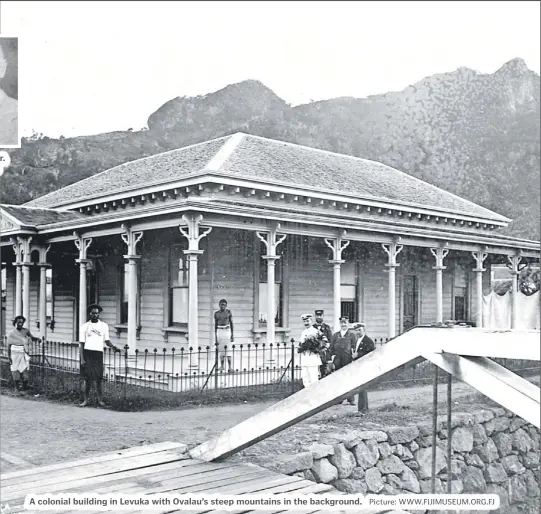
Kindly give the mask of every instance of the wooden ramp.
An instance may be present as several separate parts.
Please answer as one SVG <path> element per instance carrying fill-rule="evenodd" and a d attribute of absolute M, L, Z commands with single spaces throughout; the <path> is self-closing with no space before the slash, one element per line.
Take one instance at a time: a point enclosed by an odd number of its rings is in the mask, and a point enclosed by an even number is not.
<path fill-rule="evenodd" d="M 209 463 L 189 458 L 185 444 L 167 442 L 127 449 L 77 461 L 21 470 L 0 475 L 2 505 L 9 504 L 11 513 L 26 512 L 23 507 L 26 494 L 59 494 L 64 493 L 106 495 L 120 494 L 125 495 L 182 494 L 189 493 L 231 495 L 256 494 L 342 494 L 329 485 L 315 483 L 298 477 L 279 474 L 255 465 L 232 463 Z M 170 506 L 160 511 L 139 509 L 120 511 L 131 514 L 148 512 L 157 513 L 182 512 L 186 514 L 202 514 L 206 512 L 225 512 L 207 508 L 200 510 L 177 510 Z M 307 514 L 329 512 L 313 508 L 294 512 Z M 118 510 L 104 510 L 91 506 L 87 512 L 121 512 Z M 48 513 L 83 512 L 59 508 Z M 258 512 L 253 510 L 245 509 L 230 513 Z M 281 507 L 275 511 L 267 510 L 269 514 L 273 512 L 288 512 Z M 382 510 L 374 510 L 367 513 L 376 514 Z"/>
<path fill-rule="evenodd" d="M 407 332 L 358 360 L 235 426 L 216 437 L 203 443 L 190 451 L 192 457 L 210 462 L 229 456 L 324 410 L 356 393 L 362 388 L 379 381 L 399 368 L 429 360 L 539 427 L 539 416 L 540 396 L 538 387 L 525 385 L 525 380 L 497 365 L 484 357 L 521 359 L 540 361 L 539 331 L 497 330 L 449 327 L 418 327 Z M 497 391 L 483 386 L 482 378 L 497 386 Z M 449 354 L 458 357 L 451 360 Z M 495 365 L 489 367 L 487 360 Z"/>

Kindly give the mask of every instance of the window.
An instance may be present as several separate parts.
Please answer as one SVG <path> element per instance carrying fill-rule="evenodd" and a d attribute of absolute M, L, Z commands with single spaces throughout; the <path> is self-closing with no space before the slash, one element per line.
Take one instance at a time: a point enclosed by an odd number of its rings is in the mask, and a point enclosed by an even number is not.
<path fill-rule="evenodd" d="M 259 295 L 258 299 L 259 309 L 259 326 L 267 326 L 267 296 L 269 286 L 267 272 L 267 260 L 262 257 L 266 254 L 266 248 L 263 243 L 260 243 L 259 272 Z M 283 268 L 282 257 L 275 261 L 275 281 L 274 285 L 275 311 L 274 322 L 276 327 L 282 327 L 283 323 L 283 317 L 284 303 L 282 270 Z"/>
<path fill-rule="evenodd" d="M 129 266 L 125 263 L 118 267 L 119 283 L 119 299 L 118 322 L 120 325 L 124 325 L 128 323 L 129 288 Z M 140 295 L 139 286 L 139 278 L 140 274 L 139 267 L 139 262 L 138 260 L 135 268 L 137 276 L 136 281 L 138 289 L 135 296 L 137 304 L 136 306 L 137 318 L 136 324 L 139 325 L 139 299 Z M 91 298 L 97 296 L 97 286 L 96 279 L 91 281 L 87 280 L 88 294 L 87 298 Z"/>
<path fill-rule="evenodd" d="M 180 326 L 188 324 L 189 308 L 189 273 L 187 256 L 184 253 L 185 246 L 181 244 L 170 246 L 169 271 L 169 326 Z"/>
<path fill-rule="evenodd" d="M 53 308 L 54 306 L 53 300 L 54 300 L 53 292 L 52 273 L 52 269 L 46 269 L 46 317 L 48 325 L 52 321 L 54 314 Z"/>
<path fill-rule="evenodd" d="M 468 304 L 467 300 L 468 292 L 468 274 L 464 268 L 457 264 L 454 271 L 453 288 L 453 302 L 454 320 L 459 321 L 468 321 Z"/>
<path fill-rule="evenodd" d="M 357 283 L 356 260 L 346 260 L 346 262 L 341 265 L 341 316 L 347 316 L 351 322 L 357 321 L 358 314 L 357 313 Z"/>

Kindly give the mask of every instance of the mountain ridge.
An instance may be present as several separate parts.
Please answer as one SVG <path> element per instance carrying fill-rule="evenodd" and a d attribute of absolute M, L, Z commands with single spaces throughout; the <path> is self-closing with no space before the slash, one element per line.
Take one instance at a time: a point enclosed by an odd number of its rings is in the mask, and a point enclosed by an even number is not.
<path fill-rule="evenodd" d="M 540 173 L 539 122 L 540 104 L 539 75 L 528 69 L 524 61 L 519 58 L 508 61 L 492 74 L 484 74 L 462 67 L 454 71 L 426 77 L 400 91 L 393 91 L 364 98 L 342 97 L 291 106 L 260 81 L 254 80 L 243 81 L 204 95 L 173 98 L 149 115 L 148 128 L 140 131 L 117 131 L 96 135 L 54 139 L 42 136 L 23 139 L 22 148 L 11 152 L 12 165 L 6 172 L 0 202 L 19 204 L 127 161 L 238 132 L 243 132 L 382 162 L 515 220 L 501 233 L 539 240 L 539 191 Z"/>

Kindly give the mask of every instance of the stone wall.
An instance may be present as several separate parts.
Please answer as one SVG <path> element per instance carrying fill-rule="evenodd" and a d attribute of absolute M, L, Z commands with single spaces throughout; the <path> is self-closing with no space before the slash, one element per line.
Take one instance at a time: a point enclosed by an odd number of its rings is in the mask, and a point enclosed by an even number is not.
<path fill-rule="evenodd" d="M 502 503 L 497 513 L 510 514 L 517 512 L 538 511 L 540 491 L 540 433 L 538 429 L 502 408 L 489 408 L 475 413 L 453 413 L 451 429 L 451 441 L 452 455 L 449 467 L 447 461 L 447 424 L 440 421 L 438 425 L 436 460 L 436 492 L 446 493 L 449 476 L 453 493 L 497 493 Z M 416 425 L 366 430 L 353 429 L 341 434 L 328 435 L 326 440 L 320 440 L 299 454 L 278 456 L 272 467 L 282 473 L 300 476 L 316 482 L 329 483 L 342 492 L 369 494 L 430 493 L 432 453 L 432 422 L 424 422 Z"/>

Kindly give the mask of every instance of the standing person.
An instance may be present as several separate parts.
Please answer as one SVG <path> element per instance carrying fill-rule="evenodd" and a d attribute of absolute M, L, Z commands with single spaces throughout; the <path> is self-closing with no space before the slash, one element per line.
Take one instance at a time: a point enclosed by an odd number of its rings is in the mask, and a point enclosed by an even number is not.
<path fill-rule="evenodd" d="M 353 361 L 352 353 L 355 348 L 357 337 L 354 332 L 355 331 L 348 329 L 349 321 L 348 317 L 343 316 L 339 318 L 340 326 L 340 330 L 332 335 L 330 349 L 330 357 L 329 368 L 331 371 L 340 369 Z M 347 399 L 350 404 L 354 404 L 354 396 Z"/>
<path fill-rule="evenodd" d="M 85 380 L 84 401 L 79 406 L 84 407 L 88 405 L 90 392 L 92 383 L 95 382 L 99 406 L 106 407 L 103 401 L 102 388 L 103 373 L 104 363 L 103 356 L 104 344 L 116 351 L 121 351 L 109 341 L 109 329 L 108 324 L 99 320 L 99 316 L 103 309 L 98 304 L 93 304 L 88 307 L 90 320 L 83 324 L 80 329 L 80 354 L 81 374 Z"/>
<path fill-rule="evenodd" d="M 356 343 L 355 348 L 352 353 L 353 361 L 360 358 L 375 350 L 375 344 L 373 340 L 366 335 L 366 327 L 365 323 L 359 323 L 354 327 L 358 330 L 359 337 Z M 361 389 L 359 393 L 358 410 L 365 414 L 368 410 L 368 397 L 366 389 Z"/>
<path fill-rule="evenodd" d="M 322 364 L 320 368 L 320 374 L 322 379 L 326 375 L 327 367 L 327 362 L 329 359 L 329 353 L 330 343 L 333 335 L 331 327 L 325 323 L 323 318 L 324 310 L 320 309 L 315 310 L 315 322 L 313 326 L 320 331 L 325 348 L 321 355 Z"/>
<path fill-rule="evenodd" d="M 8 334 L 7 339 L 8 355 L 10 367 L 16 390 L 21 392 L 21 378 L 22 380 L 22 389 L 26 390 L 28 386 L 30 358 L 29 351 L 29 344 L 31 341 L 40 342 L 39 338 L 33 336 L 28 329 L 23 327 L 27 319 L 23 316 L 18 314 L 13 321 L 14 329 Z"/>
<path fill-rule="evenodd" d="M 319 377 L 319 370 L 321 363 L 321 357 L 320 350 L 322 346 L 322 341 L 320 333 L 312 324 L 312 314 L 305 314 L 301 316 L 304 325 L 304 329 L 301 334 L 301 338 L 298 352 L 301 354 L 301 371 L 303 384 L 305 388 L 311 384 L 318 381 Z"/>
<path fill-rule="evenodd" d="M 214 313 L 215 325 L 215 340 L 218 345 L 220 361 L 220 366 L 219 370 L 223 371 L 225 359 L 227 358 L 228 367 L 228 371 L 232 373 L 232 363 L 230 347 L 234 340 L 234 331 L 233 320 L 231 311 L 227 307 L 227 302 L 224 298 L 219 301 L 219 310 Z"/>

